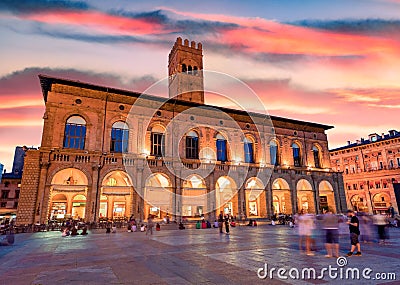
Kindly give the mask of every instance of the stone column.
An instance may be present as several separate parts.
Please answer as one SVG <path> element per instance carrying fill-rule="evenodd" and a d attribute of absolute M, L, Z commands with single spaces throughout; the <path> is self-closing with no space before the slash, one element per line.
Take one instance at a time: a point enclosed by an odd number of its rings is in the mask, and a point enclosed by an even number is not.
<path fill-rule="evenodd" d="M 90 208 L 90 220 L 96 222 L 97 222 L 99 217 L 100 203 L 101 187 L 101 183 L 99 183 L 99 177 L 101 166 L 101 165 L 97 163 L 92 166 L 92 181 L 91 186 L 92 184 L 90 191 L 88 191 L 88 195 L 90 192 L 90 199 L 91 203 Z"/>
<path fill-rule="evenodd" d="M 295 176 L 295 172 L 294 170 L 290 170 L 290 177 L 291 191 L 292 209 L 292 213 L 293 215 L 297 213 L 298 212 L 297 193 L 297 188 Z"/>
<path fill-rule="evenodd" d="M 215 179 L 214 175 L 216 175 L 215 172 L 214 173 L 210 175 L 208 180 L 209 182 L 207 194 L 207 215 L 208 220 L 213 221 L 214 221 L 219 213 L 215 213 L 217 212 L 216 206 L 217 208 L 216 202 L 215 183 Z"/>
<path fill-rule="evenodd" d="M 318 185 L 315 181 L 315 178 L 313 174 L 311 176 L 312 180 L 312 184 L 314 197 L 315 213 L 318 214 L 320 213 L 320 198 Z"/>
<path fill-rule="evenodd" d="M 370 199 L 372 198 L 371 195 L 369 188 L 369 184 L 368 183 L 367 189 L 365 191 L 365 196 L 367 204 L 368 210 L 368 211 L 371 215 L 373 212 L 373 201 Z"/>
<path fill-rule="evenodd" d="M 145 217 L 144 208 L 145 203 L 144 202 L 144 190 L 145 192 L 144 185 L 144 181 L 146 180 L 144 176 L 144 163 L 148 163 L 143 159 L 138 159 L 137 161 L 136 174 L 136 191 L 140 198 L 137 199 L 137 203 L 136 205 L 137 211 L 137 215 L 134 215 L 138 217 L 140 221 L 143 221 Z"/>
<path fill-rule="evenodd" d="M 333 184 L 334 192 L 334 196 L 336 205 L 336 209 L 339 214 L 339 212 L 343 213 L 348 210 L 347 209 L 347 201 L 345 192 L 344 187 L 343 177 L 341 173 L 335 173 L 333 174 L 334 186 Z"/>
<path fill-rule="evenodd" d="M 40 223 L 47 223 L 49 216 L 49 209 L 51 201 L 51 196 L 50 198 L 51 192 L 51 187 L 50 185 L 46 185 L 44 190 L 44 194 L 42 202 L 40 217 Z"/>
<path fill-rule="evenodd" d="M 172 202 L 173 220 L 178 221 L 179 221 L 182 214 L 182 186 L 181 171 L 180 169 L 176 169 L 175 165 L 174 167 L 174 172 L 175 178 L 173 182 L 174 186 L 173 184 L 174 189 L 172 197 Z"/>
<path fill-rule="evenodd" d="M 44 205 L 45 201 L 45 195 L 50 193 L 46 193 L 46 183 L 48 170 L 50 163 L 48 162 L 41 162 L 40 165 L 39 186 L 38 184 L 37 197 L 35 211 L 35 213 L 34 222 L 45 223 L 47 222 L 46 216 L 47 216 L 46 210 L 48 209 L 47 205 Z"/>
<path fill-rule="evenodd" d="M 266 196 L 267 214 L 267 218 L 269 218 L 272 216 L 273 212 L 272 205 L 273 207 L 273 200 L 272 189 L 272 185 L 273 181 L 272 180 L 272 175 L 271 178 L 268 183 L 266 187 Z"/>

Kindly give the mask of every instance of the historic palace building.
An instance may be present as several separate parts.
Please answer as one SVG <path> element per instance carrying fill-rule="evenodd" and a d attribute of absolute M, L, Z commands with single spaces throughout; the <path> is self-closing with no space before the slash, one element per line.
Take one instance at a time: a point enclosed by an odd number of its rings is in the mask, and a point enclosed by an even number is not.
<path fill-rule="evenodd" d="M 399 188 L 400 176 L 400 131 L 392 130 L 387 134 L 370 134 L 368 139 L 357 140 L 355 143 L 348 142 L 348 145 L 330 151 L 330 157 L 333 170 L 339 171 L 343 172 L 347 204 L 348 208 L 363 212 L 371 213 L 386 212 L 391 204 L 398 213 L 398 200 L 396 200 L 395 190 Z"/>
<path fill-rule="evenodd" d="M 333 127 L 320 124 L 295 120 L 205 104 L 203 86 L 204 75 L 202 45 L 178 38 L 170 52 L 168 70 L 169 99 L 157 96 L 101 86 L 43 75 L 39 76 L 46 107 L 41 147 L 37 150 L 29 150 L 26 156 L 17 219 L 17 224 L 45 223 L 50 219 L 80 218 L 86 221 L 97 221 L 102 218 L 133 217 L 144 220 L 151 214 L 161 218 L 168 214 L 172 219 L 205 217 L 213 220 L 219 211 L 239 217 L 266 218 L 276 213 L 293 214 L 303 209 L 311 213 L 319 213 L 328 207 L 337 213 L 346 210 L 342 173 L 331 169 L 326 130 Z"/>

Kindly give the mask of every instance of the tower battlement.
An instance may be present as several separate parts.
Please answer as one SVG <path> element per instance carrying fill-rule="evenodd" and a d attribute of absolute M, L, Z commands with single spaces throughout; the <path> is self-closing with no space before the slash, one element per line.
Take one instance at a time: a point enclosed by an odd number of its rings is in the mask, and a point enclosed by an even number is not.
<path fill-rule="evenodd" d="M 204 101 L 203 66 L 202 44 L 194 41 L 189 42 L 188 38 L 182 41 L 182 37 L 178 37 L 173 46 L 169 55 L 168 71 L 169 79 L 169 97 L 203 104 Z"/>

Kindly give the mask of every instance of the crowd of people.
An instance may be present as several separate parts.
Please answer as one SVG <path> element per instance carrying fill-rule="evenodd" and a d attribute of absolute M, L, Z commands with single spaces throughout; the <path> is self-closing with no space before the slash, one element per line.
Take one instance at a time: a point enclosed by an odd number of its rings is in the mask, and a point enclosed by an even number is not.
<path fill-rule="evenodd" d="M 67 220 L 65 223 L 65 225 L 61 228 L 62 236 L 62 237 L 73 236 L 81 235 L 84 236 L 88 234 L 88 229 L 86 224 L 71 220 Z M 81 231 L 79 234 L 78 230 L 82 230 Z"/>
<path fill-rule="evenodd" d="M 325 211 L 323 215 L 316 216 L 312 214 L 308 214 L 303 209 L 299 214 L 295 215 L 293 222 L 298 230 L 299 240 L 299 247 L 300 251 L 311 256 L 315 254 L 316 244 L 316 239 L 321 236 L 321 231 L 323 231 L 324 240 L 326 252 L 326 257 L 339 257 L 339 251 L 340 223 L 345 222 L 348 226 L 350 241 L 350 249 L 346 256 L 362 256 L 361 249 L 360 240 L 365 243 L 371 243 L 375 241 L 381 244 L 387 244 L 389 237 L 388 227 L 395 226 L 391 220 L 390 214 L 380 213 L 373 215 L 368 215 L 364 213 L 358 213 L 348 209 L 346 220 L 343 215 L 332 214 L 332 211 Z M 374 231 L 376 235 L 374 236 Z"/>

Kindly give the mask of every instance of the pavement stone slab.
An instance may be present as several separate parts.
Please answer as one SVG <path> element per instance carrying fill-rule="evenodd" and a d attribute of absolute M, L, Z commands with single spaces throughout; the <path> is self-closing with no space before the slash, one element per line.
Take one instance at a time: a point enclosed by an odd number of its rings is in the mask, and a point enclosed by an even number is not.
<path fill-rule="evenodd" d="M 259 279 L 256 271 L 266 263 L 271 267 L 295 268 L 314 267 L 317 271 L 324 267 L 337 266 L 335 258 L 324 258 L 323 232 L 316 236 L 316 256 L 308 256 L 299 251 L 297 230 L 282 226 L 267 226 L 251 227 L 239 227 L 231 229 L 231 235 L 219 234 L 217 229 L 198 230 L 190 229 L 182 231 L 174 230 L 164 230 L 148 236 L 141 232 L 129 233 L 121 229 L 115 234 L 106 234 L 102 231 L 94 231 L 84 237 L 62 237 L 60 232 L 29 233 L 16 235 L 16 244 L 9 247 L 0 247 L 0 285 L 47 284 L 185 284 L 365 284 L 400 284 L 400 229 L 390 229 L 390 244 L 382 245 L 376 243 L 362 244 L 363 256 L 346 258 L 347 266 L 362 269 L 369 266 L 374 272 L 396 273 L 397 280 L 382 281 L 378 280 L 332 280 L 326 277 L 322 280 L 305 280 Z M 340 240 L 341 255 L 345 254 L 349 247 L 349 238 L 346 230 L 342 228 Z"/>

